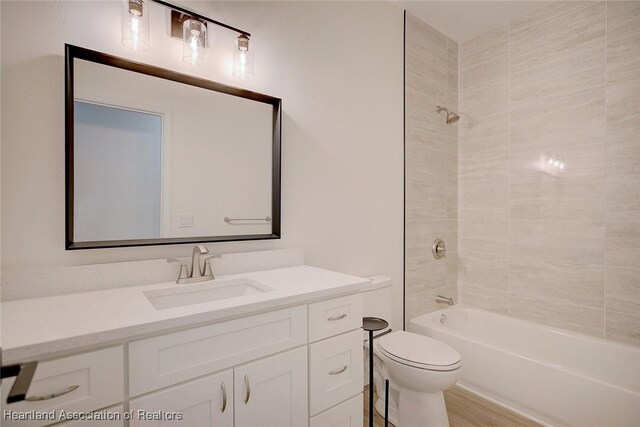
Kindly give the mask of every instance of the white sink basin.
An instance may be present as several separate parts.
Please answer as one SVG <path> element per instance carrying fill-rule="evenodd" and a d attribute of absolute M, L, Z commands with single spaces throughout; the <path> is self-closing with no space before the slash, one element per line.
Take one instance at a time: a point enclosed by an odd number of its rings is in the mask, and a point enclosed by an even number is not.
<path fill-rule="evenodd" d="M 219 300 L 235 298 L 271 291 L 274 289 L 253 280 L 244 278 L 237 279 L 221 280 L 214 280 L 208 283 L 201 283 L 189 285 L 180 285 L 174 288 L 149 291 L 145 291 L 144 294 L 156 310 L 161 310 L 196 304 Z"/>

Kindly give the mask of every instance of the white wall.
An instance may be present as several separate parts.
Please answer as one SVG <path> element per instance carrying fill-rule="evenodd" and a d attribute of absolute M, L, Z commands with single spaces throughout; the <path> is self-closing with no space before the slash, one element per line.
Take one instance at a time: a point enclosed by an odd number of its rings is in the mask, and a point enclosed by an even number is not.
<path fill-rule="evenodd" d="M 232 34 L 213 39 L 207 66 L 194 69 L 181 61 L 181 43 L 165 36 L 165 10 L 152 4 L 152 50 L 144 54 L 127 51 L 120 43 L 120 4 L 116 2 L 2 2 L 2 268 L 15 268 L 32 264 L 57 266 L 186 255 L 191 248 L 180 246 L 77 251 L 64 251 L 64 43 L 70 43 L 273 95 L 283 99 L 283 239 L 275 241 L 232 243 L 209 245 L 215 253 L 297 246 L 305 247 L 307 263 L 359 275 L 386 274 L 394 278 L 394 326 L 401 325 L 403 202 L 403 168 L 402 113 L 403 74 L 402 11 L 385 2 L 260 2 L 198 3 L 191 6 L 208 15 L 252 32 L 255 51 L 255 77 L 239 84 L 230 78 Z"/>

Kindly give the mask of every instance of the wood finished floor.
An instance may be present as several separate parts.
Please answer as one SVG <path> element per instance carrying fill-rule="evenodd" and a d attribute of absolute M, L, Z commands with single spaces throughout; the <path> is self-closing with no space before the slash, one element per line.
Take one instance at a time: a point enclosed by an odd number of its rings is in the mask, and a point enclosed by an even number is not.
<path fill-rule="evenodd" d="M 540 427 L 540 425 L 507 410 L 497 405 L 476 396 L 458 387 L 455 387 L 445 392 L 445 398 L 450 425 L 450 427 Z M 365 387 L 364 399 L 364 426 L 367 427 L 369 422 L 368 411 L 368 387 Z M 384 427 L 384 419 L 374 411 L 374 427 Z"/>

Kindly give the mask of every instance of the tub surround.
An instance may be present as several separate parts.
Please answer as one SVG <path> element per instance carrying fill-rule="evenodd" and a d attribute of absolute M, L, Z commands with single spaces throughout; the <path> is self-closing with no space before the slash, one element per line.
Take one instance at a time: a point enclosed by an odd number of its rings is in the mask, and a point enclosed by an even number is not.
<path fill-rule="evenodd" d="M 208 302 L 163 310 L 155 310 L 143 292 L 153 290 L 179 288 L 186 285 L 177 285 L 173 282 L 46 297 L 3 302 L 1 308 L 3 331 L 3 363 L 20 362 L 72 352 L 179 328 L 184 328 L 208 322 L 216 322 L 324 299 L 337 297 L 367 289 L 371 282 L 366 279 L 303 265 L 287 268 L 219 276 L 218 281 L 243 277 L 258 282 L 274 289 L 273 291 L 225 300 Z"/>
<path fill-rule="evenodd" d="M 407 12 L 405 30 L 405 95 L 406 99 L 405 150 L 405 253 L 406 321 L 416 316 L 438 309 L 435 298 L 439 294 L 457 299 L 457 155 L 458 147 L 456 123 L 446 124 L 445 114 L 437 114 L 436 106 L 440 105 L 457 112 L 458 98 L 458 44 Z M 446 257 L 436 261 L 431 252 L 431 246 L 436 239 L 443 239 L 447 249 Z"/>
<path fill-rule="evenodd" d="M 553 2 L 488 33 L 460 45 L 460 69 L 459 232 L 458 292 L 462 303 L 561 328 L 640 345 L 640 254 L 639 166 L 640 50 L 640 3 L 631 1 L 585 2 Z M 560 171 L 547 168 L 548 161 L 558 158 L 566 166 Z"/>

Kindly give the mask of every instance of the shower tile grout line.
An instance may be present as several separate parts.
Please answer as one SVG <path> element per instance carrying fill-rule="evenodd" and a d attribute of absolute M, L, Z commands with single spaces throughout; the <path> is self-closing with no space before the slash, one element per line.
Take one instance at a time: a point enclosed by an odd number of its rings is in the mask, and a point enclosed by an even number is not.
<path fill-rule="evenodd" d="M 607 262 L 606 258 L 607 254 L 607 231 L 608 217 L 607 213 L 608 209 L 607 203 L 608 197 L 608 174 L 606 168 L 604 179 L 605 183 L 604 188 L 604 203 L 605 207 L 604 214 L 604 249 L 603 260 L 604 268 L 603 299 L 603 337 L 607 339 Z M 608 0 L 605 0 L 605 24 L 604 47 L 604 69 L 605 73 L 604 80 L 604 92 L 605 127 L 605 165 L 608 165 L 608 152 L 607 148 L 608 142 Z"/>
<path fill-rule="evenodd" d="M 506 297 L 507 301 L 507 313 L 513 316 L 511 308 L 511 266 L 510 245 L 511 241 L 510 230 L 511 221 L 510 208 L 510 194 L 511 158 L 510 154 L 511 142 L 511 109 L 510 105 L 511 87 L 511 22 L 509 22 L 507 28 L 507 60 L 508 64 L 507 77 L 507 133 L 507 234 L 507 246 L 506 250 L 507 260 L 507 293 Z"/>

